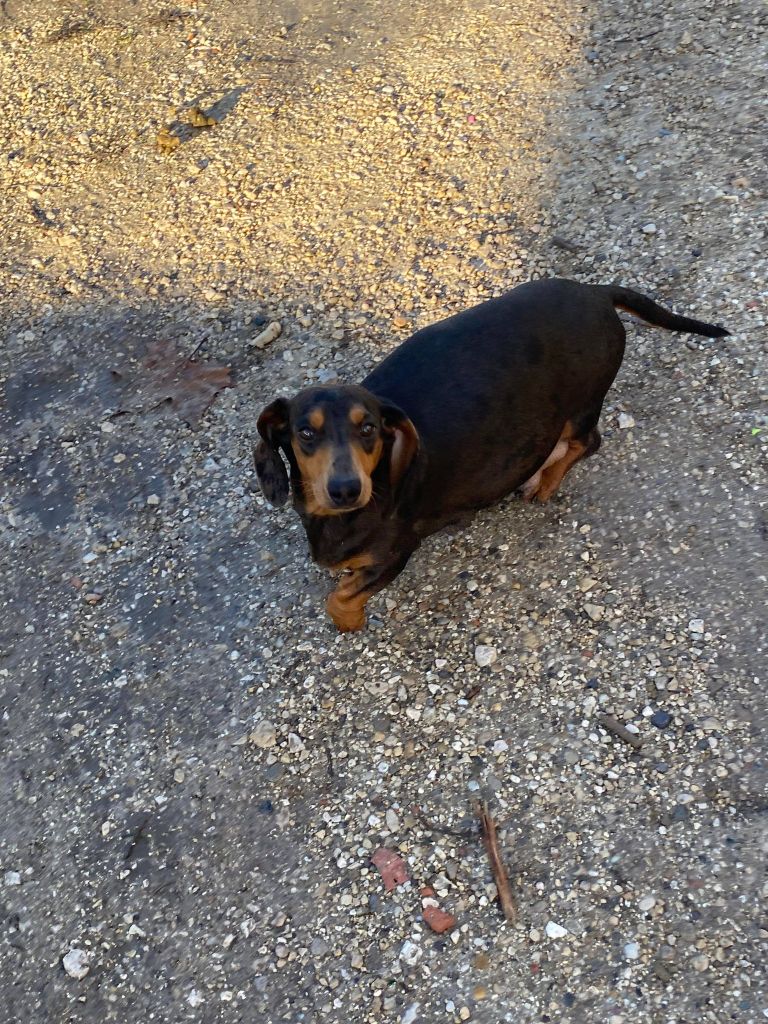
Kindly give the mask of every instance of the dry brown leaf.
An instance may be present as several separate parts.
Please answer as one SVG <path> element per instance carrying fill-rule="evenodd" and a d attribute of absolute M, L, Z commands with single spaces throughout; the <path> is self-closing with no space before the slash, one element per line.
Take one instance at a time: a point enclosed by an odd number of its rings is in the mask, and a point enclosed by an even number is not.
<path fill-rule="evenodd" d="M 181 352 L 169 341 L 157 341 L 149 344 L 139 372 L 131 382 L 131 388 L 121 404 L 121 412 L 148 412 L 166 405 L 191 426 L 196 426 L 218 392 L 225 388 L 233 386 L 230 376 L 230 368 L 223 365 L 191 359 Z"/>

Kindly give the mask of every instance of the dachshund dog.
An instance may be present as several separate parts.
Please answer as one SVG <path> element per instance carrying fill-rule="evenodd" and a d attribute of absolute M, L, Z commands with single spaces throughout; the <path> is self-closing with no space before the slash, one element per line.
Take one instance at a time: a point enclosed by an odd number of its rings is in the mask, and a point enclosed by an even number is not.
<path fill-rule="evenodd" d="M 604 399 L 621 366 L 626 332 L 616 310 L 620 308 L 654 326 L 713 337 L 727 336 L 726 329 L 670 313 L 645 296 L 622 287 L 585 285 L 560 278 L 534 281 L 417 332 L 386 357 L 359 386 L 311 387 L 291 399 L 277 398 L 258 417 L 259 442 L 253 456 L 264 496 L 275 506 L 286 503 L 290 481 L 280 452 L 288 462 L 294 507 L 303 521 L 314 561 L 341 576 L 326 606 L 339 631 L 353 631 L 364 627 L 366 601 L 399 575 L 424 536 L 519 489 L 525 500 L 548 501 L 574 464 L 596 452 L 601 443 L 597 427 Z"/>

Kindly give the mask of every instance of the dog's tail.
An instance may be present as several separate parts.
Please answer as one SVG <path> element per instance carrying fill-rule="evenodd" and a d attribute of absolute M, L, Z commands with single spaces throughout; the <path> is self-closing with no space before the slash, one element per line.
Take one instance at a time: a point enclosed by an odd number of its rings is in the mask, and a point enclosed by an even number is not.
<path fill-rule="evenodd" d="M 621 309 L 638 317 L 649 324 L 673 331 L 685 332 L 715 338 L 729 336 L 729 331 L 722 327 L 672 313 L 645 296 L 632 290 L 618 286 L 604 286 L 614 307 Z"/>

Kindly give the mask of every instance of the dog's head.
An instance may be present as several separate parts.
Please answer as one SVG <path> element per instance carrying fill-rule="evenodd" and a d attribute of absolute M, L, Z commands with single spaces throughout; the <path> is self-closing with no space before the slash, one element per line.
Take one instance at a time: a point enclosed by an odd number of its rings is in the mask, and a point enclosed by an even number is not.
<path fill-rule="evenodd" d="M 399 409 L 358 386 L 304 389 L 292 399 L 278 398 L 262 411 L 257 424 L 261 439 L 254 452 L 257 474 L 265 497 L 274 505 L 284 505 L 289 493 L 289 479 L 280 451 L 290 462 L 295 502 L 309 515 L 327 516 L 340 514 L 364 507 L 371 500 L 374 490 L 374 476 L 392 486 L 398 485 L 420 448 L 418 435 L 410 419 Z"/>

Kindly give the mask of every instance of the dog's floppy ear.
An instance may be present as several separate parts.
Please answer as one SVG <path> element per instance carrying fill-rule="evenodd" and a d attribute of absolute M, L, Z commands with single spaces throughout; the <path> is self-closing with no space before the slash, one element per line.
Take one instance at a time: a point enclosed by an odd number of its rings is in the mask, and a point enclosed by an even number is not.
<path fill-rule="evenodd" d="M 258 419 L 257 426 L 261 439 L 254 450 L 254 462 L 261 489 L 266 499 L 274 506 L 281 506 L 287 501 L 289 493 L 289 480 L 285 465 L 278 450 L 288 441 L 289 409 L 287 400 L 279 397 L 263 410 Z"/>
<path fill-rule="evenodd" d="M 384 431 L 389 434 L 394 436 L 390 457 L 390 481 L 393 486 L 397 485 L 408 469 L 418 452 L 420 445 L 420 440 L 417 430 L 412 422 L 401 409 L 391 404 L 382 404 L 381 413 Z"/>

